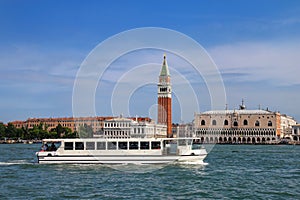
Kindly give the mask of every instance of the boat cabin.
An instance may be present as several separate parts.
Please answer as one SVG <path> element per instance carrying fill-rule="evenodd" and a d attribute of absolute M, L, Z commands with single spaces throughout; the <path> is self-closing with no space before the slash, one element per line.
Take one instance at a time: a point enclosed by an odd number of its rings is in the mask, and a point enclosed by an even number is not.
<path fill-rule="evenodd" d="M 176 154 L 178 148 L 187 147 L 191 147 L 192 150 L 201 149 L 201 144 L 197 140 L 186 138 L 178 138 L 174 139 L 170 138 L 145 139 L 138 139 L 134 138 L 128 139 L 95 139 L 91 138 L 85 139 L 80 139 L 61 139 L 60 140 L 46 139 L 43 140 L 43 144 L 40 151 L 55 151 L 59 150 L 70 151 L 84 150 L 91 151 L 103 150 L 107 151 L 112 150 L 129 150 L 127 151 L 134 150 L 164 150 L 165 153 Z"/>

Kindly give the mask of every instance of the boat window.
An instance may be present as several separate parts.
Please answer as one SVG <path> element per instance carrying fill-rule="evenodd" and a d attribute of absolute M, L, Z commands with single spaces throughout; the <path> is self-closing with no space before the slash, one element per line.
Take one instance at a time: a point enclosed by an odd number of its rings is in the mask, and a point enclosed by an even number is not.
<path fill-rule="evenodd" d="M 117 148 L 116 143 L 117 142 L 107 142 L 107 149 L 110 150 L 116 150 L 116 146 Z"/>
<path fill-rule="evenodd" d="M 186 146 L 186 142 L 187 143 L 185 139 L 182 139 L 178 140 L 178 145 L 181 146 Z"/>
<path fill-rule="evenodd" d="M 47 143 L 43 143 L 40 150 L 43 151 L 55 151 L 60 147 L 61 143 L 62 142 L 51 142 L 50 144 L 46 142 Z"/>
<path fill-rule="evenodd" d="M 73 142 L 65 142 L 64 149 L 65 150 L 73 150 Z"/>
<path fill-rule="evenodd" d="M 177 153 L 177 149 L 178 147 L 177 143 L 168 143 L 170 144 L 166 144 L 167 155 L 168 154 L 176 154 Z"/>
<path fill-rule="evenodd" d="M 86 142 L 86 150 L 95 150 L 95 142 Z"/>
<path fill-rule="evenodd" d="M 106 142 L 97 142 L 97 150 L 106 150 Z"/>
<path fill-rule="evenodd" d="M 160 141 L 152 141 L 151 144 L 151 149 L 160 149 L 161 148 L 160 143 Z"/>
<path fill-rule="evenodd" d="M 127 142 L 119 142 L 118 144 L 118 148 L 121 149 L 127 150 Z"/>
<path fill-rule="evenodd" d="M 140 142 L 140 149 L 149 149 L 149 142 Z"/>
<path fill-rule="evenodd" d="M 53 141 L 50 146 L 48 148 L 49 151 L 56 151 L 57 149 L 57 147 L 54 143 Z"/>
<path fill-rule="evenodd" d="M 194 143 L 192 146 L 192 150 L 202 149 L 201 148 L 201 144 L 196 143 L 198 144 Z"/>
<path fill-rule="evenodd" d="M 82 142 L 75 142 L 75 150 L 84 150 L 84 143 Z"/>
<path fill-rule="evenodd" d="M 134 150 L 138 149 L 138 142 L 129 142 L 129 148 L 130 150 Z"/>

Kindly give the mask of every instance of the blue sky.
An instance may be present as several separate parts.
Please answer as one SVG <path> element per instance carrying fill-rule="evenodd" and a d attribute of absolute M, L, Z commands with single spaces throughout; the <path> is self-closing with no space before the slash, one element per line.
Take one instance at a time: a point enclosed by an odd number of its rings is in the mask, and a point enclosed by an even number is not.
<path fill-rule="evenodd" d="M 300 49 L 300 1 L 279 1 L 275 0 L 265 1 L 240 1 L 236 0 L 220 1 L 190 1 L 186 2 L 166 1 L 48 1 L 27 1 L 1 0 L 0 7 L 0 121 L 6 122 L 16 120 L 25 120 L 30 117 L 55 117 L 72 116 L 72 98 L 73 86 L 76 74 L 86 56 L 101 42 L 114 35 L 126 30 L 143 27 L 162 27 L 178 31 L 187 35 L 195 40 L 205 48 L 218 67 L 224 82 L 228 106 L 236 109 L 243 97 L 249 109 L 255 109 L 259 106 L 290 115 L 300 120 L 299 104 L 300 100 L 300 81 L 299 77 Z M 130 115 L 155 116 L 156 88 L 155 84 L 151 84 L 141 89 L 137 89 L 130 99 Z M 111 71 L 107 71 L 107 80 L 121 73 L 112 70 L 116 67 L 127 68 L 137 61 L 131 61 L 137 58 L 158 64 L 162 62 L 162 51 L 143 51 L 130 54 L 119 59 L 112 65 Z M 114 81 L 108 81 L 104 88 L 102 84 L 97 88 L 96 103 L 97 115 L 112 115 L 109 109 L 103 109 L 110 106 L 109 92 L 114 86 Z M 192 85 L 198 87 L 201 92 L 196 94 L 200 100 L 200 111 L 210 110 L 208 93 L 204 83 L 201 78 Z M 193 117 L 193 112 L 182 117 L 182 113 L 178 107 L 181 101 L 174 98 L 174 122 L 185 121 L 191 121 Z M 180 71 L 180 67 L 185 64 L 171 54 L 168 58 L 169 65 Z"/>

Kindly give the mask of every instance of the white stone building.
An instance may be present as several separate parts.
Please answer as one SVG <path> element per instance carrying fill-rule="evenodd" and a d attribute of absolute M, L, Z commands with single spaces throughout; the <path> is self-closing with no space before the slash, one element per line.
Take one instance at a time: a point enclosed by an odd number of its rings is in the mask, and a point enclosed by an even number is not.
<path fill-rule="evenodd" d="M 185 137 L 193 137 L 194 135 L 194 130 L 193 123 L 187 123 L 185 124 L 172 124 L 172 135 L 174 138 L 178 137 L 176 138 Z"/>
<path fill-rule="evenodd" d="M 291 136 L 292 132 L 292 126 L 296 125 L 297 123 L 294 119 L 293 117 L 285 115 L 286 114 L 281 114 L 280 118 L 281 120 L 281 133 L 280 138 L 285 138 L 283 137 Z"/>
<path fill-rule="evenodd" d="M 118 138 L 122 139 L 129 138 L 140 138 L 161 137 L 166 137 L 167 135 L 167 125 L 157 124 L 156 125 L 154 121 L 142 121 L 134 120 L 130 118 L 126 118 L 121 117 L 117 118 L 111 119 L 103 121 L 103 131 L 95 133 L 93 137 L 112 138 Z"/>
<path fill-rule="evenodd" d="M 195 114 L 194 124 L 194 128 L 196 136 L 201 138 L 204 143 L 236 143 L 259 144 L 277 143 L 279 140 L 292 132 L 292 125 L 297 123 L 292 117 L 267 110 L 247 110 L 245 105 L 242 104 L 239 110 L 214 110 L 201 113 Z"/>
<path fill-rule="evenodd" d="M 296 125 L 292 125 L 292 131 L 291 138 L 294 142 L 299 143 L 300 143 L 300 124 L 294 124 Z"/>

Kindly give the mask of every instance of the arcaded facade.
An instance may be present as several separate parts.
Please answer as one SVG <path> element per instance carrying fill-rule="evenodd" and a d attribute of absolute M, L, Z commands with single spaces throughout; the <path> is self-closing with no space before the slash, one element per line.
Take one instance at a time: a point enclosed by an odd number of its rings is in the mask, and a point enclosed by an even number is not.
<path fill-rule="evenodd" d="M 275 143 L 279 139 L 282 130 L 281 125 L 281 118 L 280 113 L 263 110 L 251 110 L 241 109 L 239 110 L 219 110 L 209 111 L 197 114 L 195 114 L 194 125 L 194 130 L 197 137 L 200 137 L 203 142 L 210 143 Z"/>

